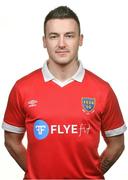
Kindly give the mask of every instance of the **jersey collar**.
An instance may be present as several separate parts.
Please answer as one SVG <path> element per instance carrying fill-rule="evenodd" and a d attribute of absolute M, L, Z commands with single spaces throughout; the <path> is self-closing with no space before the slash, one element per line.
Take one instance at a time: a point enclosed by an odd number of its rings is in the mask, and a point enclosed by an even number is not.
<path fill-rule="evenodd" d="M 63 83 L 75 80 L 79 82 L 82 82 L 85 74 L 85 69 L 84 69 L 82 64 L 81 61 L 79 61 L 80 63 L 79 67 L 76 73 L 70 78 L 63 82 L 60 83 Z M 42 71 L 42 72 L 44 79 L 45 82 L 47 82 L 51 80 L 56 81 L 60 82 L 59 81 L 61 80 L 56 79 L 53 75 L 49 70 L 47 65 L 47 61 L 46 60 L 43 66 Z"/>

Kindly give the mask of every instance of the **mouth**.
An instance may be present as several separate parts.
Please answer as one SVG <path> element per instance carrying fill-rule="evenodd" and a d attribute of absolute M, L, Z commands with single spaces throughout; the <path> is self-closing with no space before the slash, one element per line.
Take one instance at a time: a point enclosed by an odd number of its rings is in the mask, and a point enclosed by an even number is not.
<path fill-rule="evenodd" d="M 59 50 L 55 51 L 55 53 L 61 55 L 65 55 L 69 53 L 69 51 L 67 50 Z"/>

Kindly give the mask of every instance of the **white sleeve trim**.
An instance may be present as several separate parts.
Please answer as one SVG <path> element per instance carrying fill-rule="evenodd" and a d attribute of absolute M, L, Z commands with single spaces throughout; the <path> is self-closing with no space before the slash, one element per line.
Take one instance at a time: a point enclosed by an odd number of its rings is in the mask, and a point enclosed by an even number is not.
<path fill-rule="evenodd" d="M 17 133 L 19 133 L 20 134 L 25 132 L 25 128 L 21 127 L 14 126 L 9 124 L 5 122 L 2 123 L 2 128 L 6 131 Z"/>
<path fill-rule="evenodd" d="M 118 128 L 111 130 L 105 131 L 105 133 L 106 137 L 110 137 L 119 135 L 124 133 L 127 129 L 126 125 L 124 123 L 124 125 Z"/>

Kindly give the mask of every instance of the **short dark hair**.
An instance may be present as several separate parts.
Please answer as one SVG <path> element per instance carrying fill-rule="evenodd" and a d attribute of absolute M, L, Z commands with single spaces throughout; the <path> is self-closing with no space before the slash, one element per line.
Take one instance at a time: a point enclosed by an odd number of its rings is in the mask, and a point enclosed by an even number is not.
<path fill-rule="evenodd" d="M 44 25 L 44 35 L 46 32 L 46 24 L 48 20 L 53 19 L 70 19 L 70 18 L 75 20 L 77 22 L 79 30 L 79 35 L 81 30 L 80 29 L 80 23 L 78 18 L 75 12 L 68 7 L 66 6 L 60 6 L 50 11 L 45 18 Z"/>

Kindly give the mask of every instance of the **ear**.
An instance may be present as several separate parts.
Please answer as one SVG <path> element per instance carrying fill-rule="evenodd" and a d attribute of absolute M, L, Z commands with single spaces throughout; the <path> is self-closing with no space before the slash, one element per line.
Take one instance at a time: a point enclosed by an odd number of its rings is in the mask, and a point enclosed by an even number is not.
<path fill-rule="evenodd" d="M 46 48 L 47 47 L 46 44 L 46 39 L 44 35 L 42 38 L 43 43 L 43 47 Z"/>
<path fill-rule="evenodd" d="M 80 36 L 79 42 L 79 46 L 82 46 L 83 44 L 83 39 L 84 37 L 82 33 Z"/>

